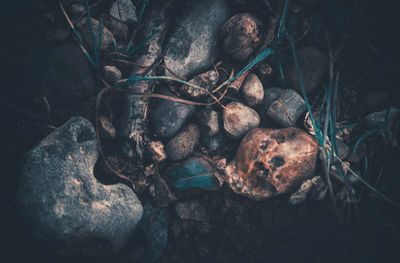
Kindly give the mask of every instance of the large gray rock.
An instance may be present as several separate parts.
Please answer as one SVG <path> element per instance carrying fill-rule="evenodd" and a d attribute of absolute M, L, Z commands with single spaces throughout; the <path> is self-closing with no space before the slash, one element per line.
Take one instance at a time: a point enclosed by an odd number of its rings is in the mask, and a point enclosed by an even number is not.
<path fill-rule="evenodd" d="M 121 248 L 131 235 L 142 215 L 143 207 L 133 191 L 125 185 L 121 184 L 105 186 L 98 182 L 92 173 L 98 157 L 98 151 L 95 130 L 89 121 L 80 117 L 74 117 L 43 140 L 32 150 L 25 155 L 20 178 L 18 198 L 18 210 L 24 224 L 29 226 L 33 233 L 39 240 L 51 244 L 58 254 L 80 256 L 102 255 L 114 252 Z"/>
<path fill-rule="evenodd" d="M 176 74 L 184 77 L 189 78 L 208 69 L 212 64 L 211 56 L 218 33 L 220 29 L 229 16 L 229 5 L 227 0 L 205 0 L 201 1 L 193 0 L 183 2 L 185 4 L 180 8 L 182 12 L 179 19 L 176 24 L 171 36 L 168 40 L 164 60 L 165 66 Z M 165 74 L 170 74 L 167 70 Z"/>
<path fill-rule="evenodd" d="M 137 19 L 136 14 L 136 8 L 134 4 L 133 4 L 131 0 L 116 0 L 112 5 L 109 11 L 109 14 L 114 18 L 120 21 L 128 24 L 131 23 L 136 23 Z"/>

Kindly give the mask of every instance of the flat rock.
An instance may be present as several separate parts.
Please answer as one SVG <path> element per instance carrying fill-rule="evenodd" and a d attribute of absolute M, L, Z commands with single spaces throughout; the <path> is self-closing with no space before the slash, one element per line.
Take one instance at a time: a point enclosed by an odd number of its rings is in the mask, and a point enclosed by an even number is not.
<path fill-rule="evenodd" d="M 198 141 L 200 136 L 200 131 L 197 125 L 193 124 L 188 124 L 182 128 L 182 129 L 177 135 L 170 139 L 166 146 L 167 157 L 174 161 L 182 160 L 182 159 L 186 158 L 189 154 L 193 152 L 194 148 Z"/>
<path fill-rule="evenodd" d="M 27 153 L 24 157 L 20 178 L 18 196 L 18 211 L 23 222 L 40 241 L 50 244 L 58 254 L 78 256 L 97 256 L 112 253 L 122 248 L 141 218 L 143 210 L 142 206 L 132 189 L 122 184 L 111 185 L 105 186 L 98 182 L 92 173 L 99 154 L 97 146 L 95 129 L 89 121 L 80 117 L 74 117 L 43 140 L 34 149 Z"/>
<path fill-rule="evenodd" d="M 226 167 L 225 171 L 226 181 L 235 193 L 241 194 L 255 200 L 264 199 L 295 190 L 305 180 L 313 176 L 316 164 L 318 149 L 318 144 L 312 137 L 303 131 L 297 128 L 275 129 L 266 129 L 258 128 L 253 130 L 244 137 L 238 149 L 234 160 Z"/>
<path fill-rule="evenodd" d="M 154 110 L 150 112 L 150 123 L 152 128 L 152 132 L 158 137 L 167 138 L 174 136 L 180 129 L 184 124 L 189 117 L 194 114 L 196 107 L 193 105 L 177 102 L 169 100 L 160 100 L 155 106 Z M 168 92 L 167 95 L 175 97 L 172 93 Z"/>
<path fill-rule="evenodd" d="M 326 55 L 316 48 L 311 46 L 307 46 L 300 49 L 296 52 L 298 60 L 299 68 L 301 72 L 304 86 L 306 93 L 309 94 L 313 93 L 321 83 L 328 71 L 328 58 Z M 289 87 L 295 89 L 301 93 L 302 92 L 299 83 L 296 72 L 296 70 L 293 59 L 283 67 L 285 78 L 287 81 Z"/>
<path fill-rule="evenodd" d="M 118 0 L 114 2 L 113 3 L 109 11 L 110 16 L 124 23 L 129 24 L 136 23 L 137 21 L 136 12 L 136 8 L 134 4 L 133 4 L 131 0 Z"/>
<path fill-rule="evenodd" d="M 252 73 L 250 73 L 245 80 L 241 89 L 240 90 L 244 99 L 244 100 L 248 106 L 253 107 L 259 104 L 263 101 L 264 95 L 264 91 L 263 86 L 256 74 Z"/>
<path fill-rule="evenodd" d="M 217 39 L 218 33 L 220 29 L 229 16 L 229 5 L 227 0 L 205 0 L 201 1 L 192 0 L 183 2 L 183 6 L 179 8 L 182 11 L 169 39 L 167 40 L 166 51 L 164 59 L 165 66 L 177 75 L 187 78 L 191 78 L 195 75 L 205 71 L 212 66 L 211 54 L 214 48 L 214 44 Z M 165 74 L 170 74 L 167 70 Z"/>
<path fill-rule="evenodd" d="M 223 114 L 223 121 L 224 129 L 227 135 L 232 138 L 235 139 L 241 138 L 243 136 L 248 132 L 253 129 L 259 126 L 260 122 L 260 118 L 257 112 L 251 108 L 238 102 L 232 102 L 225 107 Z"/>
<path fill-rule="evenodd" d="M 281 93 L 279 98 L 272 103 L 271 104 L 268 109 L 267 114 L 269 117 L 278 123 L 283 127 L 290 127 L 295 125 L 299 117 L 307 110 L 305 102 L 303 98 L 294 90 L 290 89 L 286 89 Z"/>

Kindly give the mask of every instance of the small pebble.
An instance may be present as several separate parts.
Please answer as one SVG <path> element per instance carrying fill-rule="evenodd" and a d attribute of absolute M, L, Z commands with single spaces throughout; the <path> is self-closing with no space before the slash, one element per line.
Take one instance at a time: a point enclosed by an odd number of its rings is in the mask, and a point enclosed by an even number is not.
<path fill-rule="evenodd" d="M 209 152 L 213 153 L 217 151 L 222 147 L 226 140 L 225 136 L 223 132 L 219 132 L 219 133 L 215 135 L 210 137 L 206 136 L 202 136 L 201 139 L 202 144 L 204 145 Z"/>
<path fill-rule="evenodd" d="M 198 112 L 197 117 L 200 127 L 200 129 L 203 135 L 208 136 L 213 136 L 217 134 L 219 132 L 220 128 L 220 117 L 218 112 L 214 110 L 209 109 L 205 109 Z"/>
<path fill-rule="evenodd" d="M 255 128 L 259 126 L 260 122 L 260 118 L 257 112 L 253 109 L 249 107 L 238 102 L 232 102 L 225 107 L 223 114 L 223 119 L 224 129 L 227 135 L 233 139 L 237 139 L 243 137 L 246 133 Z"/>
<path fill-rule="evenodd" d="M 167 155 L 164 148 L 164 144 L 160 141 L 151 141 L 149 144 L 149 149 L 151 157 L 153 160 L 159 163 L 167 158 Z"/>
<path fill-rule="evenodd" d="M 190 86 L 184 85 L 182 85 L 179 89 L 180 92 L 189 97 L 194 98 L 199 98 L 204 96 L 207 95 L 207 90 L 210 90 L 214 88 L 218 81 L 218 75 L 216 71 L 212 70 L 210 70 L 195 77 L 188 82 L 190 83 L 200 87 L 205 88 L 203 89 L 195 88 Z"/>
<path fill-rule="evenodd" d="M 116 136 L 116 130 L 111 122 L 111 121 L 107 120 L 109 119 L 103 116 L 100 116 L 99 118 L 100 126 L 104 135 L 109 138 L 113 138 L 113 140 Z"/>
<path fill-rule="evenodd" d="M 251 107 L 255 106 L 259 104 L 263 101 L 264 95 L 264 91 L 263 86 L 256 74 L 252 73 L 250 73 L 245 80 L 241 89 L 240 90 L 246 104 Z"/>
<path fill-rule="evenodd" d="M 118 68 L 114 66 L 105 65 L 102 70 L 102 74 L 105 80 L 109 85 L 114 86 L 118 81 L 122 79 L 122 74 Z"/>
<path fill-rule="evenodd" d="M 93 33 L 96 44 L 98 43 L 99 35 L 99 21 L 93 18 L 91 20 L 92 26 L 92 34 L 90 28 L 87 18 L 82 18 L 82 19 L 77 25 L 78 30 L 81 32 L 81 35 L 86 46 L 93 48 L 93 44 L 92 35 Z M 114 43 L 115 39 L 114 36 L 110 30 L 102 24 L 101 27 L 101 40 L 100 51 L 102 52 L 106 52 L 112 50 L 114 47 Z"/>
<path fill-rule="evenodd" d="M 269 117 L 278 123 L 283 127 L 289 127 L 294 126 L 299 117 L 307 110 L 306 105 L 302 97 L 295 91 L 291 89 L 286 89 L 281 93 L 280 97 L 271 104 L 268 109 L 267 113 Z"/>
<path fill-rule="evenodd" d="M 170 139 L 166 146 L 167 155 L 171 160 L 176 161 L 184 159 L 190 155 L 193 152 L 194 148 L 198 141 L 200 136 L 200 132 L 198 126 L 194 124 L 189 124 L 184 126 L 180 132 L 174 137 Z"/>

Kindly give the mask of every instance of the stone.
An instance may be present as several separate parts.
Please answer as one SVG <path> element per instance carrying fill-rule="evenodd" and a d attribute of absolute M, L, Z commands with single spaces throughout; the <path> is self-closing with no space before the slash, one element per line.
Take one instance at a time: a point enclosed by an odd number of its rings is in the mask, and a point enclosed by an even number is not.
<path fill-rule="evenodd" d="M 223 121 L 224 129 L 227 135 L 233 139 L 237 139 L 243 137 L 246 133 L 255 128 L 259 126 L 260 122 L 260 118 L 257 112 L 251 108 L 238 102 L 230 102 L 225 108 L 223 112 Z"/>
<path fill-rule="evenodd" d="M 188 82 L 195 85 L 196 85 L 203 88 L 204 89 L 200 89 L 185 85 L 179 86 L 179 90 L 182 94 L 195 99 L 206 96 L 209 93 L 206 91 L 210 91 L 214 88 L 218 81 L 219 77 L 218 78 L 218 73 L 214 70 L 210 70 L 195 77 Z"/>
<path fill-rule="evenodd" d="M 113 125 L 111 121 L 107 118 L 104 116 L 100 116 L 99 119 L 100 126 L 102 131 L 102 134 L 106 137 L 115 139 L 116 137 L 116 130 Z"/>
<path fill-rule="evenodd" d="M 194 124 L 188 124 L 182 128 L 182 129 L 177 135 L 170 139 L 166 146 L 167 157 L 174 161 L 176 161 L 184 159 L 188 156 L 193 152 L 194 148 L 198 141 L 200 136 L 200 132 L 198 126 Z"/>
<path fill-rule="evenodd" d="M 21 66 L 21 72 L 24 72 L 24 78 L 20 80 L 23 83 L 20 85 L 29 85 L 33 91 L 38 94 L 44 94 L 54 110 L 60 107 L 70 106 L 79 104 L 86 98 L 91 95 L 96 91 L 94 81 L 89 64 L 84 54 L 76 44 L 69 43 L 41 50 L 34 53 L 26 57 Z"/>
<path fill-rule="evenodd" d="M 175 211 L 177 215 L 180 219 L 187 220 L 202 221 L 206 221 L 208 218 L 207 214 L 204 208 L 203 208 L 198 200 L 193 200 L 185 202 L 182 203 L 178 203 L 175 207 Z"/>
<path fill-rule="evenodd" d="M 163 100 L 155 104 L 154 110 L 150 112 L 150 122 L 154 135 L 158 137 L 165 138 L 169 138 L 175 135 L 180 129 L 184 124 L 189 117 L 195 113 L 196 106 L 192 105 L 168 100 Z M 168 92 L 167 95 L 169 96 L 176 97 L 172 93 Z"/>
<path fill-rule="evenodd" d="M 311 46 L 307 46 L 300 49 L 296 52 L 298 60 L 299 69 L 300 69 L 305 90 L 307 94 L 313 93 L 321 83 L 328 72 L 329 63 L 328 58 L 326 55 L 316 48 Z M 299 92 L 302 93 L 300 85 L 297 76 L 296 72 L 296 68 L 292 58 L 287 64 L 283 66 L 284 75 L 288 85 L 288 87 L 295 89 Z"/>
<path fill-rule="evenodd" d="M 379 112 L 375 112 L 368 115 L 363 119 L 363 124 L 369 129 L 377 128 L 379 125 L 383 125 L 385 121 L 386 116 L 388 109 Z M 389 128 L 391 127 L 393 123 L 400 114 L 400 110 L 396 108 L 391 108 L 388 115 L 387 123 L 387 127 Z"/>
<path fill-rule="evenodd" d="M 290 196 L 289 203 L 293 205 L 296 205 L 301 203 L 307 200 L 308 199 L 314 201 L 318 201 L 323 200 L 328 190 L 328 188 L 324 181 L 322 180 L 320 176 L 316 176 L 311 179 L 305 180 L 297 191 Z"/>
<path fill-rule="evenodd" d="M 240 90 L 244 99 L 245 102 L 248 106 L 253 107 L 259 104 L 263 101 L 264 95 L 264 91 L 263 86 L 256 74 L 252 73 L 250 73 L 245 80 L 241 89 Z"/>
<path fill-rule="evenodd" d="M 192 0 L 188 1 L 184 1 L 180 7 L 181 13 L 173 29 L 170 37 L 167 41 L 164 60 L 164 65 L 175 74 L 189 79 L 189 78 L 207 70 L 212 66 L 212 54 L 219 31 L 225 21 L 229 16 L 229 1 L 225 0 L 205 0 L 201 1 Z M 165 74 L 171 75 L 170 71 L 166 70 Z"/>
<path fill-rule="evenodd" d="M 217 111 L 207 108 L 204 109 L 198 112 L 197 117 L 198 122 L 200 126 L 200 129 L 203 135 L 208 136 L 213 136 L 217 134 L 220 130 L 220 115 Z"/>
<path fill-rule="evenodd" d="M 102 69 L 102 75 L 104 79 L 109 85 L 113 86 L 119 81 L 122 79 L 122 74 L 120 70 L 116 67 L 114 66 L 104 65 Z"/>
<path fill-rule="evenodd" d="M 133 4 L 131 0 L 118 0 L 114 2 L 113 3 L 109 11 L 110 16 L 111 16 L 117 20 L 127 24 L 132 24 L 137 22 L 136 12 L 136 8 L 134 4 Z"/>
<path fill-rule="evenodd" d="M 224 54 L 228 57 L 238 61 L 243 62 L 249 58 L 250 56 L 258 46 L 261 40 L 262 32 L 262 22 L 253 15 L 249 13 L 241 13 L 235 15 L 228 20 L 224 25 L 221 30 L 221 43 Z"/>
<path fill-rule="evenodd" d="M 263 85 L 265 86 L 271 82 L 273 75 L 273 68 L 268 64 L 264 62 L 264 63 L 259 64 L 259 65 L 257 68 L 257 73 L 260 80 Z"/>
<path fill-rule="evenodd" d="M 77 25 L 77 28 L 80 32 L 86 48 L 90 51 L 93 50 L 94 47 L 92 39 L 92 34 L 90 30 L 90 26 L 87 18 L 83 18 Z M 104 52 L 108 52 L 114 50 L 114 43 L 115 39 L 112 33 L 105 25 L 101 24 L 101 36 L 100 51 L 104 53 Z M 98 20 L 92 18 L 91 21 L 92 27 L 92 31 L 94 36 L 96 47 L 99 41 L 99 26 L 100 24 Z"/>
<path fill-rule="evenodd" d="M 128 37 L 128 34 L 129 30 L 127 25 L 121 22 L 107 14 L 103 14 L 99 16 L 99 21 L 104 24 L 104 26 L 108 28 L 113 34 L 116 38 L 124 40 Z"/>
<path fill-rule="evenodd" d="M 42 242 L 51 245 L 52 249 L 58 254 L 77 256 L 99 256 L 113 253 L 121 249 L 132 236 L 137 224 L 142 216 L 143 208 L 135 193 L 127 186 L 122 184 L 110 185 L 104 185 L 98 182 L 92 173 L 99 155 L 98 150 L 95 129 L 89 121 L 80 117 L 74 117 L 43 140 L 24 156 L 18 189 L 17 204 L 19 216 L 23 225 L 28 227 L 32 235 Z"/>
<path fill-rule="evenodd" d="M 202 136 L 201 139 L 201 143 L 205 146 L 207 150 L 211 153 L 217 152 L 224 144 L 226 140 L 225 136 L 223 132 L 219 132 L 219 133 L 215 135 L 210 137 L 208 136 Z"/>
<path fill-rule="evenodd" d="M 71 8 L 72 14 L 77 15 L 77 16 L 82 15 L 82 14 L 85 10 L 85 6 L 83 4 L 75 3 L 71 5 Z"/>
<path fill-rule="evenodd" d="M 256 128 L 247 134 L 243 139 L 237 151 L 235 158 L 225 169 L 225 180 L 234 192 L 248 197 L 255 200 L 266 199 L 281 194 L 290 192 L 296 189 L 305 180 L 313 176 L 315 170 L 318 151 L 318 143 L 307 133 L 297 128 L 271 129 Z"/>
<path fill-rule="evenodd" d="M 349 154 L 350 153 L 350 149 L 345 143 L 340 140 L 336 140 L 336 145 L 337 155 L 342 161 L 346 159 L 346 158 Z M 338 161 L 336 157 L 334 160 L 334 162 L 336 162 Z"/>
<path fill-rule="evenodd" d="M 280 97 L 271 104 L 268 109 L 267 114 L 269 117 L 278 123 L 283 127 L 290 127 L 295 125 L 298 119 L 307 109 L 305 102 L 301 96 L 294 90 L 290 89 L 286 89 L 281 93 Z"/>

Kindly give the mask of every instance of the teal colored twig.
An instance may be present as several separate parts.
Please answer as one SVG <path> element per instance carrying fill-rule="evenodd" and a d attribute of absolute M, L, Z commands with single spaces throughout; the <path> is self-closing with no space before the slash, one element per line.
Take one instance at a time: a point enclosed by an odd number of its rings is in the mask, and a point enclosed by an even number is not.
<path fill-rule="evenodd" d="M 134 38 L 136 34 L 142 18 L 146 7 L 148 4 L 150 0 L 144 0 L 142 5 L 141 8 L 137 21 L 135 25 L 134 32 L 133 30 L 132 36 L 129 42 L 124 51 L 125 54 L 134 53 L 129 49 L 132 47 Z"/>
<path fill-rule="evenodd" d="M 278 43 L 281 38 L 282 31 L 282 27 L 283 27 L 286 21 L 287 15 L 291 0 L 286 0 L 283 11 L 282 17 L 281 17 L 278 29 L 277 38 L 275 43 L 275 47 L 277 47 Z"/>
<path fill-rule="evenodd" d="M 359 145 L 363 140 L 372 135 L 380 130 L 384 127 L 384 126 L 383 122 L 381 125 L 365 134 L 358 139 L 353 150 L 353 153 L 356 153 L 356 151 Z"/>
<path fill-rule="evenodd" d="M 94 67 L 95 65 L 96 69 L 99 65 L 99 56 L 97 48 L 97 41 L 96 41 L 93 29 L 92 21 L 91 17 L 90 8 L 88 1 L 86 1 L 86 2 L 88 17 L 89 30 L 90 30 L 93 47 L 95 59 Z M 101 38 L 101 30 L 100 32 L 100 40 Z M 99 24 L 99 29 L 101 29 L 100 26 Z"/>
<path fill-rule="evenodd" d="M 126 54 L 129 56 L 131 55 L 138 50 L 143 47 L 144 44 L 148 41 L 154 36 L 156 32 L 153 32 L 151 35 L 141 42 L 138 46 L 134 48 L 129 52 Z"/>

